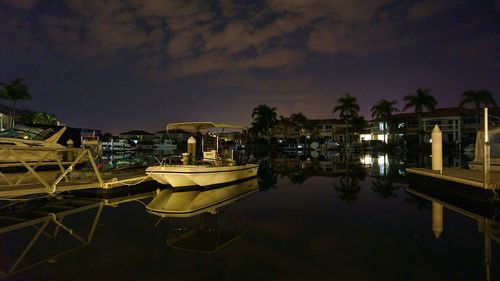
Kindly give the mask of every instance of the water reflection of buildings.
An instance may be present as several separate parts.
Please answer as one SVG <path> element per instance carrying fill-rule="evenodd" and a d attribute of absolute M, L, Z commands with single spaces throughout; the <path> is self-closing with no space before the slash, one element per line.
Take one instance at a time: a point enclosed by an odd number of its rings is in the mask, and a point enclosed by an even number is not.
<path fill-rule="evenodd" d="M 88 198 L 69 196 L 61 196 L 35 200 L 8 205 L 0 208 L 0 235 L 2 246 L 2 252 L 0 256 L 0 279 L 7 278 L 13 275 L 46 263 L 51 263 L 62 257 L 75 252 L 80 249 L 89 245 L 92 240 L 103 210 L 107 206 L 115 207 L 121 203 L 153 197 L 155 191 L 108 199 Z"/>
<path fill-rule="evenodd" d="M 483 206 L 471 206 L 465 202 L 459 201 L 453 202 L 445 196 L 437 192 L 430 194 L 427 191 L 421 190 L 417 187 L 412 188 L 407 188 L 408 193 L 416 195 L 431 202 L 432 202 L 432 230 L 436 239 L 439 239 L 444 231 L 444 220 L 443 209 L 446 208 L 460 214 L 470 218 L 476 221 L 478 227 L 478 231 L 484 236 L 484 257 L 485 279 L 487 281 L 491 280 L 492 262 L 492 240 L 498 245 L 500 245 L 500 222 L 497 218 L 497 215 L 500 209 L 493 207 L 492 208 Z"/>
<path fill-rule="evenodd" d="M 160 217 L 160 222 L 164 221 L 168 224 L 167 239 L 167 245 L 173 248 L 204 253 L 213 253 L 235 240 L 243 234 L 247 228 L 248 224 L 245 205 L 236 203 L 249 196 L 258 190 L 257 178 L 238 183 L 209 190 L 176 191 L 169 189 L 163 190 L 145 207 L 149 213 Z"/>
<path fill-rule="evenodd" d="M 305 177 L 313 176 L 334 177 L 339 177 L 345 175 L 348 170 L 353 171 L 363 169 L 370 176 L 376 177 L 383 176 L 404 176 L 404 158 L 396 156 L 391 157 L 386 154 L 352 154 L 348 155 L 343 153 L 337 153 L 333 154 L 321 154 L 312 158 L 312 154 L 308 155 L 287 154 L 277 155 L 273 160 L 273 168 L 282 176 L 292 176 L 300 174 Z"/>

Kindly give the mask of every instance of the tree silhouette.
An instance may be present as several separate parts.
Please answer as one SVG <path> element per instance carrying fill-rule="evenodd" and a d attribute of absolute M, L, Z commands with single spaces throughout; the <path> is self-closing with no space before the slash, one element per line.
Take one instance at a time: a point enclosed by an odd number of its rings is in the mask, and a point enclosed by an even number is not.
<path fill-rule="evenodd" d="M 24 100 L 31 99 L 31 95 L 28 92 L 27 86 L 22 83 L 24 79 L 20 78 L 15 78 L 10 84 L 6 83 L 1 83 L 3 86 L 0 92 L 0 98 L 10 101 L 11 112 L 10 116 L 11 120 L 11 127 L 15 127 L 16 106 L 16 102 L 20 100 Z"/>
<path fill-rule="evenodd" d="M 344 97 L 339 98 L 337 101 L 338 105 L 334 108 L 332 113 L 340 112 L 339 113 L 340 118 L 344 120 L 346 125 L 346 144 L 349 145 L 349 122 L 353 117 L 357 117 L 360 109 L 359 105 L 358 105 L 356 97 L 350 95 L 350 94 L 346 93 Z"/>
<path fill-rule="evenodd" d="M 389 123 L 392 119 L 392 113 L 395 112 L 399 111 L 398 109 L 393 106 L 398 102 L 395 100 L 389 101 L 385 99 L 381 99 L 383 100 L 378 101 L 376 105 L 375 105 L 371 108 L 372 116 L 383 122 L 383 125 L 384 141 L 388 141 L 384 138 L 386 138 L 387 130 L 387 123 Z"/>
<path fill-rule="evenodd" d="M 403 100 L 407 102 L 403 109 L 403 111 L 407 109 L 412 107 L 415 109 L 415 113 L 417 113 L 418 119 L 418 132 L 419 144 L 422 144 L 421 124 L 423 109 L 425 108 L 429 110 L 434 110 L 437 103 L 436 99 L 430 95 L 430 90 L 426 89 L 418 88 L 416 94 L 417 95 L 406 95 Z"/>
<path fill-rule="evenodd" d="M 387 176 L 380 176 L 382 177 L 377 177 L 375 181 L 373 181 L 372 191 L 380 195 L 383 199 L 392 197 L 397 198 L 398 196 L 393 192 L 398 191 L 399 187 L 393 185 L 393 182 L 391 178 Z"/>
<path fill-rule="evenodd" d="M 259 105 L 253 109 L 252 114 L 253 121 L 252 123 L 251 132 L 257 135 L 264 134 L 269 144 L 269 132 L 271 127 L 277 120 L 276 107 L 270 107 L 264 104 Z"/>
<path fill-rule="evenodd" d="M 493 97 L 492 93 L 486 90 L 469 90 L 462 93 L 462 100 L 458 106 L 462 108 L 468 104 L 473 104 L 475 109 L 476 126 L 476 130 L 480 129 L 479 128 L 479 119 L 481 104 L 485 107 L 490 105 L 497 106 L 495 99 Z"/>

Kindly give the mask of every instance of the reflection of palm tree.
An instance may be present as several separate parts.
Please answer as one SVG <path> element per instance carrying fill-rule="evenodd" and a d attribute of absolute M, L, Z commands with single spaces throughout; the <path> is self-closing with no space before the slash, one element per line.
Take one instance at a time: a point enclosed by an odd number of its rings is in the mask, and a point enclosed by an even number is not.
<path fill-rule="evenodd" d="M 436 99 L 430 95 L 430 89 L 424 89 L 418 88 L 416 95 L 409 95 L 404 97 L 404 101 L 408 103 L 404 106 L 403 111 L 414 106 L 415 112 L 418 116 L 418 130 L 419 144 L 422 144 L 421 131 L 422 113 L 424 108 L 427 108 L 429 110 L 434 110 L 437 103 Z"/>
<path fill-rule="evenodd" d="M 359 162 L 350 162 L 348 156 L 346 159 L 346 174 L 340 177 L 339 185 L 333 184 L 334 189 L 339 192 L 339 199 L 340 199 L 349 203 L 357 200 L 358 198 L 357 196 L 361 189 L 360 182 L 365 179 L 367 172 Z"/>
<path fill-rule="evenodd" d="M 253 120 L 251 129 L 253 133 L 258 134 L 264 134 L 269 143 L 269 131 L 271 127 L 277 120 L 276 107 L 270 107 L 264 104 L 261 104 L 254 108 L 252 112 L 252 116 Z"/>
<path fill-rule="evenodd" d="M 16 78 L 9 84 L 3 84 L 3 88 L 0 91 L 0 98 L 10 101 L 11 105 L 11 127 L 15 127 L 16 106 L 16 102 L 20 100 L 24 100 L 31 99 L 31 95 L 28 93 L 27 86 L 22 83 L 23 79 L 21 78 Z"/>
<path fill-rule="evenodd" d="M 358 178 L 354 177 L 349 177 L 347 174 L 346 176 L 342 176 L 339 182 L 340 183 L 339 185 L 335 184 L 333 184 L 333 186 L 338 193 L 339 191 L 339 199 L 340 199 L 348 203 L 350 203 L 355 201 L 359 198 L 357 196 L 361 189 L 360 182 Z"/>
<path fill-rule="evenodd" d="M 352 117 L 357 117 L 360 109 L 359 105 L 358 105 L 356 97 L 352 96 L 348 94 L 345 94 L 345 96 L 338 99 L 337 101 L 338 105 L 334 108 L 333 113 L 340 111 L 340 118 L 344 120 L 346 125 L 346 143 L 348 146 L 349 142 L 349 122 Z"/>
<path fill-rule="evenodd" d="M 273 167 L 269 158 L 262 158 L 259 162 L 259 168 L 257 174 L 259 188 L 261 191 L 265 191 L 276 188 L 277 180 L 277 174 Z"/>
<path fill-rule="evenodd" d="M 481 104 L 486 107 L 487 106 L 492 105 L 496 107 L 496 102 L 493 97 L 491 92 L 484 90 L 469 90 L 462 93 L 462 100 L 459 105 L 459 107 L 463 107 L 467 104 L 473 104 L 476 112 L 476 130 L 480 129 L 479 128 L 479 116 Z"/>
<path fill-rule="evenodd" d="M 393 182 L 391 178 L 386 176 L 382 176 L 384 177 L 379 177 L 373 182 L 372 191 L 378 194 L 384 199 L 391 197 L 397 198 L 398 196 L 393 192 L 398 191 L 399 187 L 393 185 Z"/>
<path fill-rule="evenodd" d="M 289 174 L 288 175 L 289 180 L 293 183 L 297 183 L 302 184 L 308 178 L 314 175 L 315 170 L 311 167 L 308 167 L 304 169 L 297 170 Z"/>

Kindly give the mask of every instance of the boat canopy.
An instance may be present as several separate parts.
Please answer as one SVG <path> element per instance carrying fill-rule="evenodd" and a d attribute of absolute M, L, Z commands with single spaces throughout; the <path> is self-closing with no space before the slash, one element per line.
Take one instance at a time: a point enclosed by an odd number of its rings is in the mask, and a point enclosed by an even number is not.
<path fill-rule="evenodd" d="M 167 131 L 170 130 L 177 130 L 175 129 L 188 130 L 200 131 L 202 130 L 222 128 L 246 130 L 248 128 L 240 125 L 223 123 L 209 122 L 183 122 L 181 123 L 172 123 L 167 125 L 166 127 Z"/>
<path fill-rule="evenodd" d="M 489 132 L 490 150 L 490 158 L 491 164 L 500 164 L 500 126 L 495 128 L 489 129 L 488 134 Z M 475 159 L 472 161 L 480 163 L 484 162 L 484 129 L 477 132 L 475 148 Z"/>

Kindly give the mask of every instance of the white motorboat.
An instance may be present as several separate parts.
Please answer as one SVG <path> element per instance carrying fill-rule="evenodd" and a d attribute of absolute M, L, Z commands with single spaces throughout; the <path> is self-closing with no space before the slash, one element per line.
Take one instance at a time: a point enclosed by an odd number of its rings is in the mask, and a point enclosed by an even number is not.
<path fill-rule="evenodd" d="M 60 156 L 55 153 L 55 150 L 65 148 L 65 146 L 58 143 L 58 141 L 66 130 L 66 126 L 61 128 L 49 138 L 45 139 L 42 131 L 35 131 L 35 129 L 24 130 L 18 129 L 11 129 L 0 132 L 0 164 L 12 164 L 21 163 L 21 160 L 29 163 L 41 161 L 47 162 L 54 162 L 59 160 Z"/>
<path fill-rule="evenodd" d="M 198 157 L 196 150 L 196 141 L 193 136 L 188 139 L 188 153 L 183 153 L 182 164 L 163 163 L 158 166 L 151 166 L 146 169 L 146 173 L 161 184 L 169 184 L 173 187 L 200 186 L 209 186 L 227 183 L 257 176 L 258 164 L 250 164 L 238 163 L 234 156 L 235 151 L 220 151 L 222 148 L 219 142 L 219 135 L 226 130 L 243 130 L 247 128 L 237 125 L 209 122 L 187 122 L 185 123 L 176 123 L 167 125 L 168 131 L 181 129 L 187 131 L 193 131 L 199 133 L 201 138 L 201 157 Z M 207 145 L 211 142 L 210 137 L 215 145 L 215 149 L 211 149 L 205 150 Z M 206 141 L 204 136 L 208 138 Z"/>
<path fill-rule="evenodd" d="M 489 129 L 490 153 L 490 171 L 500 171 L 500 127 Z M 475 156 L 473 161 L 468 163 L 469 168 L 473 170 L 484 170 L 484 130 L 482 130 L 477 132 L 474 152 Z"/>

